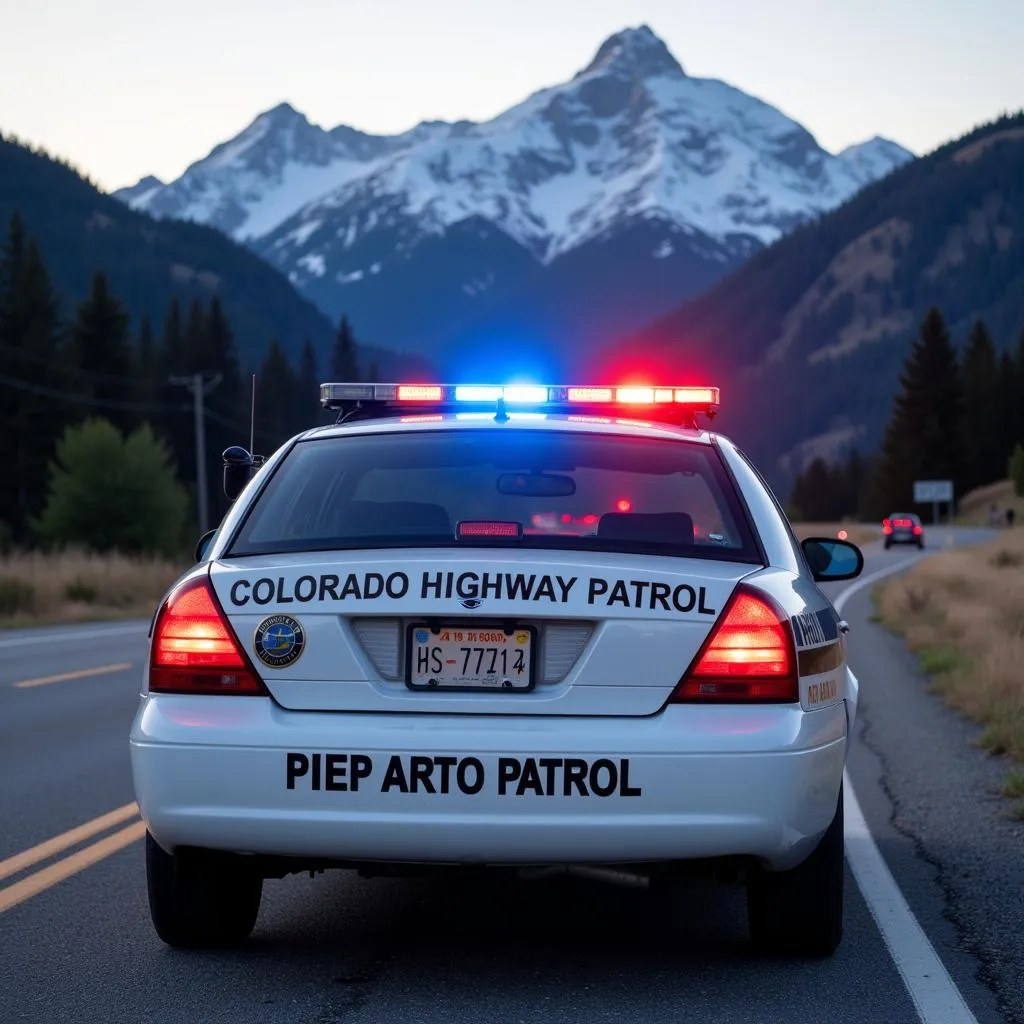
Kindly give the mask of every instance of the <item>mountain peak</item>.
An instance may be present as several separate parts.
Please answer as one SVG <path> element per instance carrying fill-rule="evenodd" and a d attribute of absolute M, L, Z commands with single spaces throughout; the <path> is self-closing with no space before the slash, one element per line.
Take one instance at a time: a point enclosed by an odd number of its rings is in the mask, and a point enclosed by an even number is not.
<path fill-rule="evenodd" d="M 276 124 L 286 124 L 296 121 L 307 121 L 307 118 L 289 103 L 284 101 L 258 115 L 253 121 L 268 120 Z"/>
<path fill-rule="evenodd" d="M 866 141 L 848 146 L 837 154 L 839 159 L 848 165 L 864 185 L 883 177 L 893 170 L 914 159 L 914 153 L 894 141 L 876 135 Z"/>
<path fill-rule="evenodd" d="M 884 149 L 906 153 L 910 157 L 914 156 L 911 152 L 897 142 L 879 135 L 875 135 L 870 138 L 859 143 L 849 145 L 837 155 L 842 156 L 852 154 L 860 150 L 868 148 L 879 149 Z"/>
<path fill-rule="evenodd" d="M 635 77 L 648 77 L 668 73 L 683 74 L 683 69 L 664 43 L 648 25 L 644 24 L 637 27 L 624 29 L 608 37 L 601 45 L 592 61 L 580 74 L 586 74 L 602 70 L 611 70 L 623 72 Z"/>

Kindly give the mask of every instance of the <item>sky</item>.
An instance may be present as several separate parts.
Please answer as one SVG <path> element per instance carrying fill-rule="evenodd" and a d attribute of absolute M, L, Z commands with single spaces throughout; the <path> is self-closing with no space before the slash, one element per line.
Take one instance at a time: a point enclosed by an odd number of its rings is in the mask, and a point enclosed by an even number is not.
<path fill-rule="evenodd" d="M 68 159 L 106 190 L 124 186 L 151 172 L 168 181 L 246 126 L 257 114 L 286 100 L 324 128 L 344 123 L 371 133 L 396 133 L 426 119 L 488 119 L 543 87 L 566 80 L 589 62 L 603 38 L 627 26 L 650 24 L 691 76 L 720 78 L 766 101 L 801 123 L 832 151 L 876 135 L 892 138 L 920 155 L 1000 114 L 1024 108 L 1024 0 L 269 0 L 0 0 L 0 130 Z"/>

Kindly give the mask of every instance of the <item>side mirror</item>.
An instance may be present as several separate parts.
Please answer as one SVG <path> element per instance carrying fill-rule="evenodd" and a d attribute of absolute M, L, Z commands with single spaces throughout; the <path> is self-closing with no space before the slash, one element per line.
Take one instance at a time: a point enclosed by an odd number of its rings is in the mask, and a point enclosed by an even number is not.
<path fill-rule="evenodd" d="M 816 582 L 835 582 L 853 579 L 861 573 L 864 565 L 863 555 L 858 547 L 850 542 L 831 538 L 807 538 L 802 541 L 801 546 Z"/>
<path fill-rule="evenodd" d="M 214 536 L 217 531 L 217 527 L 208 531 L 201 536 L 195 548 L 195 559 L 197 563 L 203 561 L 206 553 Z"/>
<path fill-rule="evenodd" d="M 232 502 L 239 496 L 251 479 L 255 465 L 255 460 L 249 452 L 240 446 L 233 446 L 226 449 L 223 453 L 223 488 L 225 494 Z"/>

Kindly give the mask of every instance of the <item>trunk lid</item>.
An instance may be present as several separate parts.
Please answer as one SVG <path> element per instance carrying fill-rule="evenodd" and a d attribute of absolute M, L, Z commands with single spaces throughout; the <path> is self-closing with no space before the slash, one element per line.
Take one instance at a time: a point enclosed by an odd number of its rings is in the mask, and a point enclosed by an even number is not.
<path fill-rule="evenodd" d="M 217 561 L 211 565 L 211 581 L 232 627 L 274 699 L 285 709 L 360 712 L 644 716 L 661 709 L 712 629 L 738 581 L 758 568 L 748 563 L 695 558 L 565 551 L 554 552 L 438 548 L 255 556 Z M 525 647 L 533 667 L 531 688 L 512 669 L 518 649 Z M 485 688 L 445 689 L 442 684 L 454 678 L 488 678 Z M 429 683 L 430 666 L 447 662 L 439 685 Z M 424 660 L 431 649 L 442 652 L 432 662 Z"/>

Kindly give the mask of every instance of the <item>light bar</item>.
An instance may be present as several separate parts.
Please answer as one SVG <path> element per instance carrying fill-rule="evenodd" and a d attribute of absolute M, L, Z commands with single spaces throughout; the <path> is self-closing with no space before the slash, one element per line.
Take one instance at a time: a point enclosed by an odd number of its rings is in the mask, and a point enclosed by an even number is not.
<path fill-rule="evenodd" d="M 397 386 L 397 401 L 441 401 L 443 397 L 443 390 L 441 386 L 435 385 L 414 385 L 405 384 Z"/>
<path fill-rule="evenodd" d="M 456 402 L 497 402 L 502 396 L 502 388 L 495 386 L 456 386 L 454 396 Z"/>
<path fill-rule="evenodd" d="M 569 402 L 596 403 L 612 402 L 614 395 L 613 388 L 597 387 L 568 387 L 567 392 L 567 398 Z"/>
<path fill-rule="evenodd" d="M 549 389 L 545 386 L 510 386 L 504 388 L 502 397 L 506 403 L 513 404 L 539 405 L 547 403 L 549 396 Z"/>
<path fill-rule="evenodd" d="M 352 411 L 379 406 L 404 406 L 411 411 L 441 410 L 489 415 L 510 406 L 521 411 L 507 413 L 511 417 L 559 412 L 616 415 L 617 408 L 628 408 L 632 414 L 675 422 L 693 422 L 698 412 L 714 417 L 720 403 L 720 389 L 713 387 L 627 384 L 618 386 L 578 385 L 494 385 L 342 382 L 321 384 L 321 403 L 325 408 Z"/>
<path fill-rule="evenodd" d="M 454 388 L 454 397 L 456 402 L 483 402 L 494 403 L 501 399 L 508 404 L 543 405 L 549 401 L 549 388 L 545 386 L 518 385 L 514 386 L 487 386 L 459 385 Z"/>
<path fill-rule="evenodd" d="M 697 387 L 674 388 L 674 399 L 675 403 L 716 406 L 720 405 L 719 388 Z"/>
<path fill-rule="evenodd" d="M 654 389 L 649 387 L 618 387 L 615 393 L 615 401 L 619 403 L 628 404 L 643 404 L 648 405 L 654 403 Z"/>

